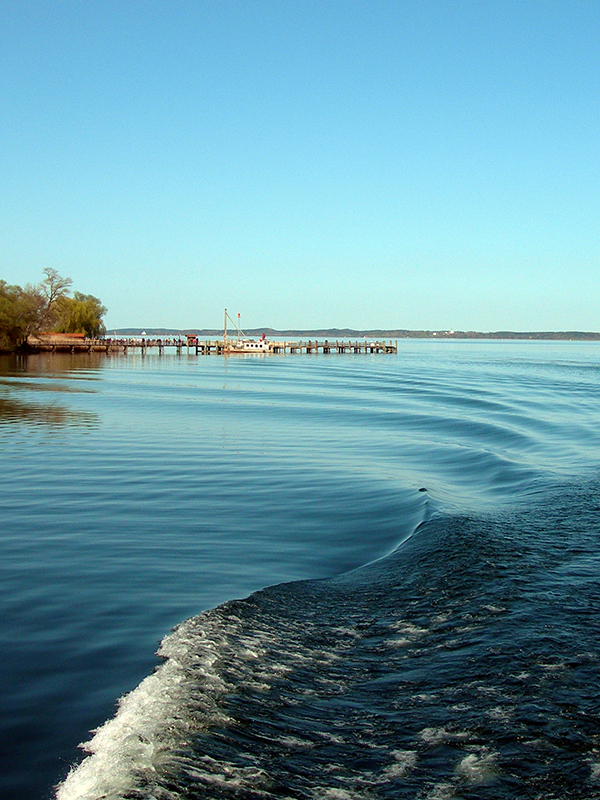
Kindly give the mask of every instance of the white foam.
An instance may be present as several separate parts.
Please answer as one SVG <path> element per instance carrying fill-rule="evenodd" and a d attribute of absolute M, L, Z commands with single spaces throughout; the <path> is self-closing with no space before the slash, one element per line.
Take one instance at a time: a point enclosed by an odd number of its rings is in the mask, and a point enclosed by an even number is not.
<path fill-rule="evenodd" d="M 317 787 L 313 793 L 314 800 L 359 800 L 366 797 L 365 792 L 355 789 L 351 790 L 339 788 L 331 788 Z M 370 793 L 368 796 L 372 796 Z"/>
<path fill-rule="evenodd" d="M 506 608 L 504 607 L 496 606 L 489 604 L 485 604 L 481 607 L 493 614 L 500 614 L 505 612 Z"/>
<path fill-rule="evenodd" d="M 457 775 L 467 780 L 470 784 L 479 785 L 486 783 L 493 779 L 496 774 L 496 767 L 497 755 L 483 749 L 480 753 L 472 753 L 466 756 L 460 761 L 455 770 Z"/>
<path fill-rule="evenodd" d="M 553 672 L 561 670 L 565 668 L 567 664 L 561 663 L 548 663 L 538 662 L 538 665 L 543 669 L 549 672 Z"/>
<path fill-rule="evenodd" d="M 207 616 L 186 621 L 164 640 L 158 653 L 168 659 L 119 702 L 115 717 L 96 730 L 92 740 L 80 746 L 89 753 L 82 763 L 71 771 L 56 793 L 57 800 L 116 800 L 144 779 L 151 783 L 158 769 L 168 761 L 174 749 L 184 743 L 192 732 L 209 723 L 225 724 L 227 720 L 220 710 L 217 701 L 228 688 L 214 667 L 224 637 L 222 632 L 211 638 L 217 627 Z M 168 798 L 172 795 L 163 789 L 161 797 Z M 193 700 L 193 714 L 189 713 Z"/>
<path fill-rule="evenodd" d="M 515 709 L 513 708 L 508 708 L 500 706 L 497 706 L 491 709 L 490 709 L 485 712 L 487 716 L 493 719 L 500 721 L 508 721 L 514 717 Z"/>
<path fill-rule="evenodd" d="M 292 750 L 309 750 L 314 748 L 314 744 L 311 740 L 302 739 L 298 737 L 284 735 L 276 738 L 275 741 Z"/>
<path fill-rule="evenodd" d="M 394 631 L 415 637 L 419 637 L 429 633 L 428 629 L 414 625 L 414 624 L 401 620 L 400 620 L 389 625 L 389 628 Z"/>
<path fill-rule="evenodd" d="M 426 796 L 426 800 L 451 800 L 455 795 L 455 790 L 453 785 L 447 782 L 443 782 L 435 785 L 431 788 Z"/>
<path fill-rule="evenodd" d="M 590 782 L 600 782 L 600 763 L 596 762 L 590 762 L 590 770 L 591 768 L 590 777 Z"/>
<path fill-rule="evenodd" d="M 445 727 L 436 728 L 432 727 L 426 727 L 420 733 L 421 739 L 427 744 L 431 746 L 436 746 L 445 742 L 465 740 L 469 738 L 469 734 L 466 732 L 457 732 L 447 731 Z"/>
<path fill-rule="evenodd" d="M 385 641 L 385 645 L 390 648 L 404 648 L 409 646 L 428 633 L 427 629 L 409 623 L 402 620 L 399 620 L 388 625 L 388 629 L 399 635 Z"/>
<path fill-rule="evenodd" d="M 384 770 L 384 778 L 389 779 L 403 777 L 416 766 L 417 760 L 417 751 L 398 750 L 393 752 L 394 762 Z"/>
<path fill-rule="evenodd" d="M 186 774 L 197 783 L 202 784 L 207 788 L 214 788 L 237 791 L 250 789 L 260 792 L 261 788 L 269 783 L 269 777 L 263 769 L 253 766 L 243 767 L 223 761 L 217 761 L 209 757 L 203 757 L 200 765 L 185 769 Z M 180 800 L 180 794 L 175 796 Z"/>
<path fill-rule="evenodd" d="M 111 800 L 133 787 L 136 780 L 141 775 L 154 773 L 167 748 L 172 745 L 173 735 L 165 736 L 163 731 L 170 728 L 164 725 L 165 720 L 169 720 L 176 730 L 180 707 L 178 666 L 167 663 L 141 683 L 135 690 L 120 701 L 117 715 L 96 731 L 94 737 L 82 747 L 90 754 L 76 769 L 72 770 L 57 791 L 57 800 L 91 800 L 102 797 Z"/>
<path fill-rule="evenodd" d="M 405 637 L 398 637 L 398 638 L 385 641 L 385 646 L 391 648 L 402 648 L 410 646 L 413 642 L 412 640 Z"/>
<path fill-rule="evenodd" d="M 337 734 L 333 734 L 327 731 L 318 731 L 317 735 L 326 741 L 335 744 L 344 744 L 347 740 L 341 735 Z"/>

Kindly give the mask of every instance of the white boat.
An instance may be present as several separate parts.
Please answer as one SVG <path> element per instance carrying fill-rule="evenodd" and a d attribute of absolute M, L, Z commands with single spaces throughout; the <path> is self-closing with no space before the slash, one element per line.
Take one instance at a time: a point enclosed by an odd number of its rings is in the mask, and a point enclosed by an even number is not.
<path fill-rule="evenodd" d="M 264 333 L 260 340 L 246 339 L 239 339 L 235 342 L 231 341 L 226 342 L 225 347 L 225 351 L 228 353 L 272 353 L 272 343 L 264 338 Z"/>
<path fill-rule="evenodd" d="M 273 352 L 273 342 L 267 340 L 264 333 L 259 340 L 246 338 L 239 324 L 240 314 L 238 314 L 238 319 L 237 324 L 232 320 L 225 308 L 224 319 L 224 352 L 227 354 L 268 354 Z M 229 339 L 227 333 L 227 320 L 230 320 L 236 329 L 237 335 L 237 339 Z"/>

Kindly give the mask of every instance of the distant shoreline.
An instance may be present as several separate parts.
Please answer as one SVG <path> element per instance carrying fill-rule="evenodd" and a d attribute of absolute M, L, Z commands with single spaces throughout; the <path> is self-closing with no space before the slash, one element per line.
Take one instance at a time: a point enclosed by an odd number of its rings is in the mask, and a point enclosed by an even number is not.
<path fill-rule="evenodd" d="M 254 328 L 244 330 L 248 336 L 262 335 L 279 337 L 286 336 L 310 338 L 320 337 L 333 338 L 355 338 L 370 337 L 432 339 L 550 340 L 600 341 L 600 332 L 572 331 L 543 331 L 539 332 L 499 331 L 492 332 L 464 331 L 384 329 L 357 330 L 332 328 L 328 329 L 292 329 L 280 330 L 269 328 Z M 124 328 L 107 330 L 106 336 L 126 337 L 133 336 L 163 337 L 189 334 L 204 337 L 222 336 L 222 329 L 193 329 L 149 328 Z"/>

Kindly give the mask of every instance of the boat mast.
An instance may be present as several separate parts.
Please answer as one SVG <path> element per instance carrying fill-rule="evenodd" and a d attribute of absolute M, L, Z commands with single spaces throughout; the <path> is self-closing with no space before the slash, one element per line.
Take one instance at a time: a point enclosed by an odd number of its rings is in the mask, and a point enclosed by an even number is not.
<path fill-rule="evenodd" d="M 238 317 L 237 324 L 228 314 L 227 309 L 225 309 L 224 314 L 224 346 L 227 346 L 227 319 L 236 327 L 238 339 L 238 345 L 242 339 L 245 335 L 240 327 L 240 316 L 239 312 L 237 316 Z"/>

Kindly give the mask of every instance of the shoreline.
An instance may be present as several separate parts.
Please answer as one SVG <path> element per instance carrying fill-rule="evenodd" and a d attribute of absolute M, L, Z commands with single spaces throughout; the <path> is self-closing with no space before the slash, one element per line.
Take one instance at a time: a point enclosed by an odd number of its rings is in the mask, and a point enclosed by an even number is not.
<path fill-rule="evenodd" d="M 600 332 L 588 331 L 497 331 L 493 332 L 463 331 L 387 329 L 372 329 L 358 330 L 345 328 L 295 329 L 252 328 L 244 330 L 247 336 L 255 336 L 264 334 L 268 337 L 274 336 L 347 338 L 378 337 L 392 338 L 447 339 L 556 340 L 600 341 Z M 185 335 L 191 335 L 203 337 L 211 337 L 222 335 L 222 330 L 212 329 L 191 329 L 147 328 L 128 328 L 114 329 L 113 333 L 117 336 L 144 336 L 151 337 Z"/>

